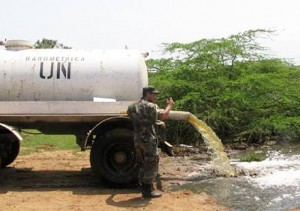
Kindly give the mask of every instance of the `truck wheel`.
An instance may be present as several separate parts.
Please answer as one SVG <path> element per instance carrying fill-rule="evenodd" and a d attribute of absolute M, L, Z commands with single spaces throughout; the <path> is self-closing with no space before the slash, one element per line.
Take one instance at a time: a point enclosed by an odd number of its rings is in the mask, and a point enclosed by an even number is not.
<path fill-rule="evenodd" d="M 5 157 L 2 157 L 1 168 L 4 168 L 13 162 L 17 157 L 19 153 L 20 147 L 20 142 L 17 140 L 15 140 L 11 142 L 10 141 L 5 144 L 4 148 L 6 155 Z"/>
<path fill-rule="evenodd" d="M 116 185 L 123 185 L 136 183 L 138 179 L 138 167 L 134 151 L 133 136 L 133 131 L 126 129 L 113 129 L 113 130 L 106 132 L 103 136 L 99 136 L 94 143 L 91 150 L 90 159 L 91 166 L 93 171 L 97 178 L 102 179 L 111 184 Z"/>

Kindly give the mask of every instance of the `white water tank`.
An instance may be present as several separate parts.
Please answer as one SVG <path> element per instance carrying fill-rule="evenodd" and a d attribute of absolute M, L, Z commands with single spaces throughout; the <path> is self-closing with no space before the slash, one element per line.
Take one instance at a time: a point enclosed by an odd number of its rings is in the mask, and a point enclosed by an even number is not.
<path fill-rule="evenodd" d="M 102 98 L 115 99 L 118 101 L 127 101 L 136 100 L 140 98 L 142 94 L 142 87 L 148 86 L 147 70 L 144 59 L 139 51 L 131 50 L 84 50 L 62 49 L 35 49 L 15 50 L 2 49 L 0 52 L 0 101 L 91 101 L 95 98 Z"/>
<path fill-rule="evenodd" d="M 33 46 L 29 41 L 23 40 L 8 40 L 5 44 L 5 48 L 9 50 L 17 51 L 19 50 L 32 49 L 33 47 Z"/>

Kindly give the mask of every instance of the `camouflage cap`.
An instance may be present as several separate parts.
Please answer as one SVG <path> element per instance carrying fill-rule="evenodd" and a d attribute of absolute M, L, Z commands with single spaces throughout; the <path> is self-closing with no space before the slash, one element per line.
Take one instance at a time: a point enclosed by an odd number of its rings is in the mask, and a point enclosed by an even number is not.
<path fill-rule="evenodd" d="M 147 86 L 149 87 L 144 87 L 143 90 L 143 97 L 146 93 L 150 93 L 159 94 L 159 92 L 152 86 Z"/>

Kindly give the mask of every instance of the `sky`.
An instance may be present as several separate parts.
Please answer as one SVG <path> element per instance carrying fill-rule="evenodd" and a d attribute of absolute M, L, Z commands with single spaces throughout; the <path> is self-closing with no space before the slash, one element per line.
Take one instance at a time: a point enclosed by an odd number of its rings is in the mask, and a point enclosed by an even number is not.
<path fill-rule="evenodd" d="M 295 63 L 300 64 L 300 0 L 294 0 L 164 0 L 35 0 L 0 0 L 0 40 L 9 39 L 24 39 L 33 42 L 43 38 L 53 39 L 73 48 L 94 49 L 122 49 L 126 46 L 131 49 L 137 49 L 143 52 L 150 51 L 150 58 L 156 58 L 162 55 L 162 43 L 180 42 L 184 43 L 191 42 L 205 38 L 219 38 L 224 37 L 251 29 L 256 29 L 260 28 L 276 30 L 276 35 L 270 39 L 261 41 L 263 45 L 270 48 L 270 53 L 276 56 L 288 59 L 292 59 Z"/>

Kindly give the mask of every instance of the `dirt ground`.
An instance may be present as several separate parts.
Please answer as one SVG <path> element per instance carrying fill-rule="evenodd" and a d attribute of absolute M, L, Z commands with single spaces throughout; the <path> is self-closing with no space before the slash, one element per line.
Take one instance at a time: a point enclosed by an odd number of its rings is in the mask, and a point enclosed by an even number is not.
<path fill-rule="evenodd" d="M 169 187 L 180 184 L 191 178 L 195 172 L 200 172 L 203 168 L 203 163 L 196 159 L 191 159 L 191 157 L 174 157 L 176 158 L 164 157 L 161 158 L 161 171 L 163 185 L 165 190 L 162 197 L 157 199 L 143 199 L 138 188 L 124 189 L 112 189 L 105 186 L 102 182 L 95 179 L 92 174 L 89 162 L 89 151 L 84 152 L 64 151 L 43 151 L 25 156 L 19 156 L 15 162 L 7 168 L 0 171 L 0 211 L 13 210 L 99 210 L 190 210 L 196 210 L 200 211 L 205 210 L 231 210 L 228 208 L 217 204 L 213 198 L 204 193 L 196 194 L 186 190 L 176 191 L 171 191 Z"/>

